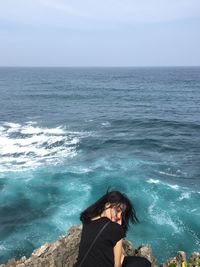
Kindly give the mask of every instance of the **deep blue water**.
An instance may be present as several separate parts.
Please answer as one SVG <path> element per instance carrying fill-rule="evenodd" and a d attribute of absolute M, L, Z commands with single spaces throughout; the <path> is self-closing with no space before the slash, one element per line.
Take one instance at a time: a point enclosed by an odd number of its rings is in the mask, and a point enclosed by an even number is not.
<path fill-rule="evenodd" d="M 112 190 L 120 190 L 128 195 L 134 204 L 141 224 L 130 227 L 127 238 L 137 247 L 142 243 L 150 244 L 156 257 L 161 262 L 176 254 L 178 250 L 185 250 L 188 256 L 194 251 L 200 251 L 200 108 L 200 68 L 196 67 L 172 68 L 0 68 L 0 264 L 12 257 L 19 257 L 31 254 L 32 250 L 46 242 L 50 242 L 63 235 L 72 224 L 79 224 L 79 215 L 81 211 L 106 192 L 108 187 Z"/>

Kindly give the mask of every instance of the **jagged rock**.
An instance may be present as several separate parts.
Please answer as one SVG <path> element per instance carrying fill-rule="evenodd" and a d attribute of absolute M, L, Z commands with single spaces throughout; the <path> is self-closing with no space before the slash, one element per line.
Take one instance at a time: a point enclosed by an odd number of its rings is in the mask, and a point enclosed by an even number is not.
<path fill-rule="evenodd" d="M 57 241 L 50 243 L 46 243 L 39 248 L 34 250 L 30 258 L 23 257 L 19 260 L 12 259 L 7 262 L 7 264 L 1 264 L 0 267 L 72 267 L 76 259 L 78 253 L 78 249 L 80 240 L 81 226 L 72 226 L 67 233 L 67 235 L 60 237 Z"/>
<path fill-rule="evenodd" d="M 123 247 L 125 254 L 125 256 L 132 256 L 136 255 L 136 249 L 134 249 L 133 245 L 127 240 L 123 240 Z"/>
<path fill-rule="evenodd" d="M 141 256 L 146 258 L 151 262 L 152 266 L 152 267 L 156 267 L 157 266 L 155 257 L 153 255 L 151 248 L 147 246 L 144 244 L 143 244 L 137 249 L 138 251 L 139 252 L 135 255 Z"/>
<path fill-rule="evenodd" d="M 39 257 L 43 254 L 47 252 L 50 246 L 48 243 L 46 243 L 39 248 L 33 251 L 32 256 L 33 257 Z"/>
<path fill-rule="evenodd" d="M 177 255 L 177 256 L 171 258 L 164 263 L 160 265 L 162 266 L 160 267 L 186 267 L 187 260 L 186 259 L 186 255 L 184 251 L 179 251 Z"/>
<path fill-rule="evenodd" d="M 189 267 L 200 267 L 200 253 L 198 252 L 194 252 L 190 258 L 189 261 Z"/>
<path fill-rule="evenodd" d="M 182 267 L 182 263 L 185 262 L 186 262 L 186 255 L 184 251 L 179 251 L 177 257 L 176 255 L 176 259 L 179 266 L 180 264 L 180 267 Z"/>
<path fill-rule="evenodd" d="M 68 231 L 66 235 L 62 236 L 57 240 L 51 243 L 46 243 L 39 248 L 34 250 L 29 258 L 23 257 L 18 260 L 13 259 L 9 260 L 6 264 L 0 264 L 0 267 L 72 267 L 75 262 L 77 257 L 81 234 L 82 226 L 73 225 Z M 136 249 L 133 246 L 128 240 L 123 240 L 123 248 L 126 256 L 141 256 L 145 257 L 152 263 L 152 267 L 157 267 L 155 258 L 150 247 L 143 244 Z M 184 252 L 179 252 L 177 256 L 167 261 L 160 266 L 165 267 L 187 267 L 181 264 L 186 261 L 186 257 Z M 197 252 L 192 254 L 189 263 L 189 267 L 200 267 L 200 253 Z"/>

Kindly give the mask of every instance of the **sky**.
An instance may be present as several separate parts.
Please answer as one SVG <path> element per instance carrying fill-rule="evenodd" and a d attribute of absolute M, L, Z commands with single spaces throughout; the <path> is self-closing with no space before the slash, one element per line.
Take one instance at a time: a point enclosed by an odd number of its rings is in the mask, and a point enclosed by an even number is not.
<path fill-rule="evenodd" d="M 0 66 L 111 66 L 200 66 L 200 0 L 16 0 L 0 0 Z"/>

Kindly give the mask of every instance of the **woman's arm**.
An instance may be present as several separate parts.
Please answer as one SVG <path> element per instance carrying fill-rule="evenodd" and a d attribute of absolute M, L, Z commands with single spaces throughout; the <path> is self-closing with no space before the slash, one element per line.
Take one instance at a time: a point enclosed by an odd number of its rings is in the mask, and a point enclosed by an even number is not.
<path fill-rule="evenodd" d="M 122 240 L 123 239 L 119 240 L 116 244 L 114 248 L 114 267 L 121 267 L 122 265 L 122 261 L 123 263 L 124 256 L 122 252 Z"/>

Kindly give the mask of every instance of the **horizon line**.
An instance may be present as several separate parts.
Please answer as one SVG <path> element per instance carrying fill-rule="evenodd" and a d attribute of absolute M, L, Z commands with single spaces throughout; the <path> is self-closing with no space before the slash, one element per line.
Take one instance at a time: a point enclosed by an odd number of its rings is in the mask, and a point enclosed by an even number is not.
<path fill-rule="evenodd" d="M 107 66 L 96 65 L 86 66 L 82 65 L 78 66 L 66 66 L 58 65 L 52 66 L 54 65 L 48 66 L 44 66 L 46 65 L 41 66 L 37 65 L 30 66 L 26 65 L 22 66 L 18 65 L 3 66 L 3 64 L 0 68 L 154 68 L 154 67 L 156 68 L 161 67 L 159 68 L 174 67 L 194 67 L 200 67 L 200 65 L 147 65 L 137 66 L 135 65 L 131 66 L 125 65 L 119 66 L 121 65 L 115 66 L 111 66 L 113 65 Z"/>

